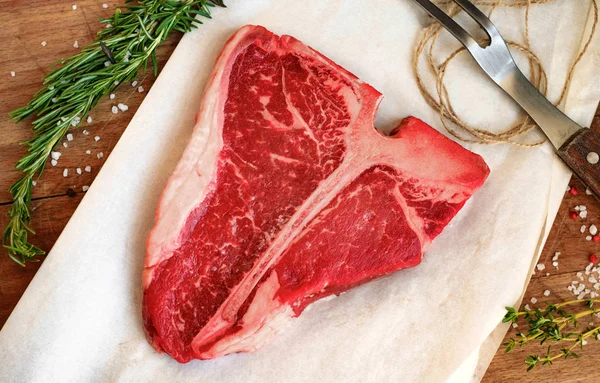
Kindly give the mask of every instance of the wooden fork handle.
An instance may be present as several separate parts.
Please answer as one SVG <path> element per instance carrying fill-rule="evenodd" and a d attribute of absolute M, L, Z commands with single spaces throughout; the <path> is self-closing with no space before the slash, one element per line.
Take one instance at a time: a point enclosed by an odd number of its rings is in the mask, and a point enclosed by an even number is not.
<path fill-rule="evenodd" d="M 589 129 L 583 129 L 567 141 L 558 151 L 558 155 L 585 184 L 600 198 L 600 135 Z"/>

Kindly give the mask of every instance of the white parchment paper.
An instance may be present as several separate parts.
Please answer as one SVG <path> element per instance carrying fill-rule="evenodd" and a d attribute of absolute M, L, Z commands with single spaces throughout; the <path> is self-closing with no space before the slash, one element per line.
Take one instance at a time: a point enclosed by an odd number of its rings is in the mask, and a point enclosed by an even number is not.
<path fill-rule="evenodd" d="M 569 174 L 548 145 L 530 150 L 507 146 L 468 146 L 483 156 L 492 170 L 489 180 L 431 246 L 421 265 L 360 287 L 336 298 L 315 303 L 269 346 L 256 353 L 234 355 L 212 361 L 194 361 L 184 365 L 154 351 L 145 341 L 141 320 L 141 277 L 146 236 L 152 224 L 158 198 L 190 135 L 204 85 L 218 53 L 228 37 L 243 24 L 261 24 L 279 34 L 290 34 L 309 44 L 381 91 L 385 97 L 378 115 L 378 125 L 386 131 L 406 115 L 414 115 L 440 129 L 439 118 L 418 93 L 411 66 L 413 47 L 428 19 L 410 0 L 380 0 L 372 4 L 356 0 L 309 1 L 229 0 L 227 9 L 214 11 L 214 19 L 184 37 L 0 334 L 0 382 L 186 382 L 420 382 L 461 381 L 480 378 L 505 329 L 500 327 L 489 339 L 504 313 L 504 307 L 519 301 L 540 247 L 564 193 Z M 536 7 L 532 12 L 533 49 L 539 54 L 550 78 L 550 98 L 556 100 L 567 70 L 581 44 L 589 16 L 589 1 L 561 1 Z M 458 113 L 469 121 L 491 129 L 500 129 L 520 114 L 518 108 L 486 79 L 466 54 L 451 65 L 447 82 Z M 581 124 L 589 124 L 600 94 L 600 43 L 597 38 L 580 68 L 566 103 L 566 111 Z M 498 9 L 493 18 L 507 39 L 522 41 L 522 9 Z M 451 38 L 443 38 L 438 45 L 441 53 L 457 46 Z"/>

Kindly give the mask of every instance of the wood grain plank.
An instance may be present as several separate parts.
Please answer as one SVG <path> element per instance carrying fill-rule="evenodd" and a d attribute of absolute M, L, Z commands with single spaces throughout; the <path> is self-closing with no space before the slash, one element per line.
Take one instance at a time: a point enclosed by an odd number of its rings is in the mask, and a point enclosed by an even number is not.
<path fill-rule="evenodd" d="M 4 227 L 10 199 L 8 188 L 20 174 L 12 166 L 26 151 L 19 143 L 31 137 L 30 120 L 17 125 L 8 119 L 8 112 L 25 104 L 38 89 L 50 63 L 77 52 L 73 45 L 76 39 L 81 46 L 94 40 L 96 31 L 101 28 L 96 19 L 110 16 L 119 2 L 112 0 L 81 0 L 70 2 L 54 0 L 33 0 L 26 2 L 19 0 L 0 0 L 0 15 L 4 23 L 0 31 L 0 39 L 3 43 L 0 59 L 0 127 L 3 136 L 0 145 L 0 225 Z M 90 184 L 145 96 L 128 85 L 119 90 L 114 101 L 105 98 L 92 113 L 92 124 L 83 123 L 80 129 L 73 132 L 74 138 L 67 148 L 59 147 L 62 154 L 57 167 L 49 166 L 34 190 L 33 228 L 38 232 L 33 241 L 45 250 L 50 249 L 83 197 L 81 186 Z M 534 275 L 526 293 L 525 302 L 536 296 L 538 306 L 547 300 L 557 301 L 571 297 L 566 287 L 576 274 L 587 265 L 589 253 L 600 252 L 600 244 L 585 240 L 585 236 L 579 230 L 582 224 L 596 223 L 600 227 L 600 202 L 582 192 L 576 196 L 566 194 L 540 260 L 546 267 L 545 272 Z M 534 345 L 507 355 L 499 350 L 484 378 L 483 382 L 563 382 L 600 381 L 596 366 L 596 355 L 600 355 L 600 342 L 585 347 L 582 359 L 575 361 L 561 361 L 550 367 L 537 368 L 526 375 L 523 363 L 524 354 L 542 351 Z M 24 268 L 18 266 L 4 256 L 0 256 L 0 329 L 4 323 L 41 263 L 31 264 Z M 180 35 L 175 35 L 160 47 L 158 57 L 162 67 L 179 41 Z M 573 220 L 567 217 L 573 206 L 585 204 L 589 212 L 586 220 Z M 130 110 L 113 116 L 109 108 L 116 102 L 125 102 Z M 558 271 L 551 266 L 551 258 L 557 250 L 562 253 Z M 76 174 L 77 167 L 83 168 L 87 165 L 92 166 L 92 173 Z M 155 79 L 149 75 L 142 84 L 147 91 Z M 592 126 L 600 132 L 600 109 Z M 68 188 L 77 192 L 73 198 L 66 195 Z M 547 288 L 553 293 L 547 298 L 542 295 Z M 585 190 L 578 180 L 573 183 L 581 190 Z M 69 169 L 69 177 L 63 177 L 64 168 Z M 97 158 L 98 151 L 105 153 L 102 159 Z M 87 136 L 82 134 L 83 128 L 91 132 Z M 16 71 L 16 77 L 10 77 L 10 71 Z M 102 7 L 103 2 L 109 4 L 108 10 Z M 86 155 L 85 150 L 92 150 L 92 155 Z M 97 142 L 93 139 L 96 135 L 102 138 Z M 47 41 L 46 47 L 41 46 L 41 41 Z M 78 10 L 71 10 L 76 2 Z M 527 219 L 517 214 L 516 219 Z"/>
<path fill-rule="evenodd" d="M 50 249 L 53 245 L 82 199 L 84 194 L 80 193 L 72 197 L 64 196 L 33 201 L 32 206 L 33 210 L 32 215 L 33 220 L 32 225 L 37 234 L 36 241 L 39 246 L 44 249 Z M 0 323 L 3 325 L 42 263 L 30 263 L 24 268 L 18 265 L 2 253 L 0 257 Z M 0 225 L 4 228 L 8 222 L 7 212 L 10 205 L 0 206 Z"/>
<path fill-rule="evenodd" d="M 0 39 L 3 43 L 0 58 L 0 126 L 2 130 L 0 145 L 0 223 L 2 231 L 7 223 L 6 213 L 10 202 L 9 186 L 21 175 L 13 166 L 25 153 L 25 148 L 18 144 L 32 137 L 30 127 L 32 119 L 16 124 L 9 119 L 8 113 L 18 107 L 25 105 L 42 84 L 42 79 L 51 63 L 78 52 L 73 46 L 76 39 L 81 47 L 94 40 L 96 32 L 102 27 L 97 18 L 110 16 L 119 2 L 107 0 L 108 10 L 101 7 L 104 2 L 88 0 L 69 2 L 55 0 L 9 1 L 1 0 L 0 5 L 0 16 L 4 22 L 0 32 Z M 78 129 L 72 131 L 74 141 L 65 141 L 69 147 L 63 147 L 61 143 L 55 150 L 62 154 L 55 168 L 49 164 L 33 190 L 33 227 L 37 233 L 31 237 L 34 243 L 46 251 L 50 250 L 83 197 L 82 186 L 91 184 L 156 78 L 151 73 L 139 77 L 139 84 L 135 87 L 125 83 L 115 94 L 115 99 L 104 98 L 92 112 L 92 123 L 83 122 Z M 15 264 L 2 252 L 0 259 L 0 329 L 42 263 L 32 263 L 23 268 Z M 160 69 L 165 64 L 181 37 L 180 33 L 176 33 L 159 47 L 157 54 Z M 117 103 L 126 103 L 129 107 L 128 112 L 111 113 L 111 107 Z M 144 92 L 137 92 L 137 86 L 144 86 Z M 68 169 L 70 175 L 63 177 L 64 169 Z M 84 171 L 87 165 L 91 166 L 91 172 Z M 46 41 L 47 45 L 43 48 L 40 41 Z M 72 4 L 77 4 L 77 10 L 72 10 Z M 10 74 L 11 70 L 17 73 L 13 78 Z M 83 129 L 89 131 L 88 135 L 83 134 Z M 103 153 L 103 157 L 98 159 L 98 153 Z M 81 176 L 77 172 L 77 168 L 81 169 Z"/>
<path fill-rule="evenodd" d="M 0 204 L 8 203 L 10 199 L 8 188 L 21 174 L 13 165 L 26 153 L 26 148 L 18 144 L 32 137 L 30 129 L 32 118 L 17 124 L 10 120 L 8 115 L 10 111 L 26 104 L 41 85 L 43 76 L 48 72 L 49 65 L 59 59 L 76 53 L 80 50 L 73 47 L 74 41 L 78 41 L 80 47 L 92 42 L 96 33 L 103 25 L 97 22 L 99 17 L 108 17 L 114 10 L 117 2 L 107 2 L 109 9 L 104 9 L 101 2 L 89 0 L 67 3 L 55 0 L 47 1 L 34 1 L 17 5 L 12 9 L 1 7 L 0 18 L 10 21 L 0 29 L 0 41 L 8 41 L 0 58 L 0 106 L 0 125 L 3 134 L 0 143 Z M 47 164 L 45 173 L 34 189 L 33 198 L 63 195 L 70 189 L 81 191 L 82 186 L 90 184 L 121 135 L 154 81 L 152 73 L 140 74 L 136 88 L 124 83 L 115 93 L 115 99 L 104 98 L 91 113 L 92 123 L 82 122 L 78 128 L 72 131 L 73 141 L 63 140 L 69 147 L 64 147 L 62 142 L 55 150 L 62 154 L 56 167 Z M 176 33 L 158 49 L 159 69 L 164 65 L 182 35 Z M 121 102 L 129 106 L 129 111 L 112 114 L 111 107 Z M 83 171 L 88 164 L 93 169 L 90 173 Z M 64 169 L 68 169 L 69 177 L 63 177 Z M 74 12 L 71 7 L 75 2 L 78 8 Z M 138 92 L 138 86 L 144 87 L 144 92 Z M 82 175 L 77 175 L 77 168 L 82 169 Z M 10 75 L 11 71 L 17 72 L 15 78 Z M 41 44 L 42 40 L 48 42 L 44 48 Z M 61 20 L 50 24 L 48 20 Z M 90 134 L 84 135 L 83 130 L 87 130 Z M 94 141 L 96 136 L 100 137 L 100 141 Z M 35 14 L 31 15 L 31 9 L 35 9 Z M 103 158 L 96 157 L 102 152 Z M 92 154 L 85 154 L 88 149 Z"/>
<path fill-rule="evenodd" d="M 538 307 L 542 308 L 546 303 L 567 301 L 576 298 L 566 289 L 572 280 L 578 280 L 576 272 L 582 272 L 589 263 L 589 256 L 595 253 L 600 257 L 600 244 L 586 239 L 589 235 L 589 226 L 595 224 L 600 230 L 600 201 L 594 196 L 586 194 L 586 188 L 579 179 L 573 178 L 569 184 L 579 190 L 577 195 L 566 192 L 558 213 L 538 263 L 545 265 L 545 269 L 533 275 L 525 293 L 522 306 L 528 303 L 531 308 Z M 504 346 L 499 348 L 482 381 L 484 383 L 509 382 L 587 382 L 600 381 L 600 370 L 596 368 L 600 351 L 600 343 L 590 339 L 589 344 L 580 352 L 582 359 L 559 360 L 551 366 L 540 366 L 527 373 L 524 361 L 527 354 L 544 354 L 548 345 L 531 344 L 507 354 L 504 353 Z M 588 213 L 586 218 L 573 219 L 569 216 L 576 206 L 586 206 Z M 590 129 L 600 133 L 600 106 Z M 552 266 L 552 259 L 556 252 L 560 252 L 558 269 Z M 506 341 L 521 329 L 510 328 L 504 340 Z M 547 289 L 551 292 L 549 298 L 542 295 Z M 530 302 L 534 296 L 537 300 L 536 305 Z M 586 226 L 585 233 L 581 233 L 582 224 Z M 600 323 L 599 318 L 595 318 L 594 323 Z"/>

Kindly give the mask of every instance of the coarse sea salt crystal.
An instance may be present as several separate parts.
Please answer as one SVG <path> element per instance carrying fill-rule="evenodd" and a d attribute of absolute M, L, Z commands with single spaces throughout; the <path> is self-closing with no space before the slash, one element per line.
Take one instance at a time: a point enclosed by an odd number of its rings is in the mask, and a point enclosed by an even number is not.
<path fill-rule="evenodd" d="M 86 153 L 88 155 L 90 155 L 92 153 L 91 150 L 86 150 L 85 154 Z"/>
<path fill-rule="evenodd" d="M 530 306 L 527 304 L 524 306 L 525 310 L 530 311 Z"/>
<path fill-rule="evenodd" d="M 593 224 L 592 224 L 589 229 L 590 234 L 592 235 L 596 235 L 598 232 L 598 228 Z"/>
<path fill-rule="evenodd" d="M 584 211 L 580 211 L 579 216 L 583 219 L 585 219 L 587 216 L 587 210 L 582 210 Z"/>
<path fill-rule="evenodd" d="M 591 298 L 596 298 L 598 295 L 599 294 L 595 292 L 591 292 L 590 295 Z"/>
<path fill-rule="evenodd" d="M 581 344 L 584 346 L 588 344 L 589 343 L 585 340 L 582 340 Z"/>
<path fill-rule="evenodd" d="M 561 254 L 560 252 L 556 252 L 553 257 L 552 259 L 553 261 L 557 261 L 559 257 Z"/>
<path fill-rule="evenodd" d="M 87 122 L 88 123 L 92 123 L 93 120 L 91 116 L 88 116 L 86 120 Z M 83 131 L 85 132 L 85 130 Z M 83 133 L 85 134 L 87 133 Z"/>
<path fill-rule="evenodd" d="M 586 294 L 587 293 L 584 292 L 580 293 L 577 297 L 578 300 L 580 300 L 584 298 Z"/>
<path fill-rule="evenodd" d="M 567 288 L 568 291 L 573 291 L 574 290 L 574 286 L 573 285 L 569 285 Z"/>
<path fill-rule="evenodd" d="M 582 225 L 580 229 L 580 232 L 583 233 L 584 233 L 586 229 L 586 225 Z"/>
<path fill-rule="evenodd" d="M 16 72 L 14 71 L 10 71 L 10 75 L 13 77 L 17 76 L 16 75 Z"/>
<path fill-rule="evenodd" d="M 582 211 L 586 211 L 587 209 L 588 208 L 584 205 L 579 205 L 579 209 Z"/>
<path fill-rule="evenodd" d="M 63 177 L 67 177 L 69 173 L 68 169 L 66 167 L 63 171 Z"/>
<path fill-rule="evenodd" d="M 51 161 L 51 165 L 54 166 L 58 165 L 57 164 L 57 160 L 52 159 Z"/>
<path fill-rule="evenodd" d="M 596 278 L 594 276 L 590 276 L 588 279 L 588 281 L 592 283 L 596 283 L 598 282 Z"/>
<path fill-rule="evenodd" d="M 141 93 L 144 92 L 144 88 L 141 86 L 139 86 L 137 90 L 140 94 Z"/>
<path fill-rule="evenodd" d="M 138 81 L 134 80 L 131 84 L 132 87 L 136 87 L 138 83 Z"/>
<path fill-rule="evenodd" d="M 586 266 L 585 271 L 590 271 L 593 266 L 594 268 L 594 264 L 592 263 L 590 263 Z"/>
<path fill-rule="evenodd" d="M 109 5 L 108 7 L 108 4 L 104 3 L 103 5 L 102 3 L 102 8 L 107 9 L 108 9 Z"/>
<path fill-rule="evenodd" d="M 119 109 L 124 112 L 128 110 L 129 109 L 128 106 L 122 103 L 120 103 L 117 105 L 118 109 Z"/>
<path fill-rule="evenodd" d="M 599 283 L 595 283 L 594 286 L 593 286 L 595 290 L 599 290 L 600 288 L 600 281 Z"/>
<path fill-rule="evenodd" d="M 55 160 L 59 160 L 60 156 L 61 156 L 61 152 L 56 152 L 52 151 L 51 154 L 51 158 Z"/>
<path fill-rule="evenodd" d="M 537 270 L 539 270 L 540 271 L 545 269 L 545 265 L 540 263 L 541 264 L 537 264 Z"/>
<path fill-rule="evenodd" d="M 47 44 L 47 42 L 46 41 L 42 41 L 41 44 L 44 48 Z"/>
<path fill-rule="evenodd" d="M 83 135 L 89 135 L 89 131 L 88 131 L 84 129 L 83 132 L 82 130 Z"/>
<path fill-rule="evenodd" d="M 550 273 L 546 273 L 546 276 L 550 276 Z"/>
<path fill-rule="evenodd" d="M 84 168 L 86 172 L 89 172 L 87 173 L 91 172 L 91 166 L 87 165 L 89 166 L 85 166 L 85 168 Z"/>
<path fill-rule="evenodd" d="M 72 9 L 75 10 L 77 9 L 77 5 L 73 4 L 75 5 L 72 5 Z"/>
<path fill-rule="evenodd" d="M 83 187 L 82 185 L 82 191 L 85 192 L 89 190 L 89 186 L 88 185 L 84 185 Z"/>
<path fill-rule="evenodd" d="M 559 263 L 556 261 L 555 261 L 551 263 L 553 264 L 552 265 L 556 268 L 558 268 Z"/>
<path fill-rule="evenodd" d="M 99 159 L 103 158 L 104 155 L 103 152 L 99 152 L 98 154 L 97 152 L 97 158 Z"/>
<path fill-rule="evenodd" d="M 588 188 L 587 187 L 585 191 L 586 195 L 592 195 L 592 193 L 590 189 Z"/>
<path fill-rule="evenodd" d="M 551 290 L 545 290 L 543 294 L 545 296 L 549 296 L 551 292 L 549 291 Z"/>
<path fill-rule="evenodd" d="M 530 300 L 531 303 L 533 304 L 537 303 L 537 299 L 534 297 L 533 296 Z"/>
<path fill-rule="evenodd" d="M 512 328 L 517 328 L 518 326 L 518 324 L 516 323 L 512 323 Z M 599 335 L 600 337 L 600 334 Z"/>
<path fill-rule="evenodd" d="M 68 146 L 67 142 L 64 142 L 62 143 L 63 147 L 67 148 Z"/>
<path fill-rule="evenodd" d="M 68 133 L 66 137 L 68 141 L 73 141 L 73 135 L 70 133 Z"/>
<path fill-rule="evenodd" d="M 118 109 L 117 106 L 112 106 L 111 110 L 113 114 L 117 114 L 118 113 Z"/>
<path fill-rule="evenodd" d="M 591 241 L 592 240 L 592 236 L 588 236 L 590 235 L 586 236 L 586 238 L 584 238 L 588 241 Z"/>
<path fill-rule="evenodd" d="M 81 168 L 77 168 L 76 170 L 77 174 L 81 175 L 82 173 L 82 169 Z"/>
<path fill-rule="evenodd" d="M 580 207 L 578 205 L 574 207 L 574 211 L 580 211 Z"/>
<path fill-rule="evenodd" d="M 77 40 L 75 40 L 73 46 L 75 48 L 79 48 L 79 45 Z"/>
<path fill-rule="evenodd" d="M 100 137 L 99 136 L 95 136 L 94 139 L 96 142 L 100 140 Z"/>
<path fill-rule="evenodd" d="M 114 99 L 115 99 L 116 95 L 114 94 L 110 94 L 109 97 L 111 100 Z"/>
<path fill-rule="evenodd" d="M 37 184 L 38 183 L 34 180 L 32 180 L 32 186 L 36 186 Z"/>

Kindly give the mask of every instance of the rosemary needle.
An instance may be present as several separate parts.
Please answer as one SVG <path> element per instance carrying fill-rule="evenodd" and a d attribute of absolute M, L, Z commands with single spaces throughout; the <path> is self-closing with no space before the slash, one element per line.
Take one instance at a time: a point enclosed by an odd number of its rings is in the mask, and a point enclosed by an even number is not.
<path fill-rule="evenodd" d="M 97 41 L 86 47 L 78 54 L 55 63 L 60 66 L 45 77 L 43 85 L 28 104 L 10 113 L 14 120 L 21 121 L 32 115 L 36 116 L 32 128 L 35 136 L 24 143 L 28 148 L 28 153 L 14 165 L 24 173 L 10 188 L 13 203 L 8 213 L 10 219 L 3 236 L 3 245 L 11 259 L 23 266 L 29 261 L 38 261 L 37 256 L 45 252 L 29 242 L 28 234 L 35 234 L 30 225 L 30 208 L 33 180 L 39 178 L 52 151 L 70 129 L 76 128 L 81 121 L 102 97 L 114 91 L 122 83 L 133 79 L 151 63 L 155 75 L 158 71 L 156 49 L 172 31 L 189 32 L 202 22 L 196 16 L 211 18 L 209 6 L 224 6 L 223 2 L 218 0 L 141 0 L 118 8 L 112 17 L 100 20 L 107 26 L 99 32 Z"/>

